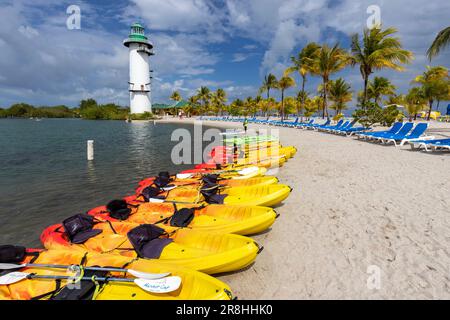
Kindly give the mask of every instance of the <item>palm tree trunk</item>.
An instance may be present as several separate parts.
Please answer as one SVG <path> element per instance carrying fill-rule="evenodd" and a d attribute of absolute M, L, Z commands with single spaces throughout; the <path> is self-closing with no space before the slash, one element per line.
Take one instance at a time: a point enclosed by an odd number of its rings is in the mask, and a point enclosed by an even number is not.
<path fill-rule="evenodd" d="M 305 87 L 306 79 L 306 75 L 303 75 L 302 73 L 302 88 L 301 90 L 302 94 L 301 105 L 301 109 L 304 110 L 305 100 Z M 302 115 L 300 123 L 301 122 L 303 122 L 303 117 Z"/>
<path fill-rule="evenodd" d="M 427 116 L 427 121 L 431 120 L 430 119 L 432 108 L 433 100 L 429 100 L 429 110 Z"/>
<path fill-rule="evenodd" d="M 284 91 L 282 88 L 281 93 L 281 105 L 282 103 L 281 110 L 281 118 L 282 122 L 284 119 Z"/>
<path fill-rule="evenodd" d="M 364 111 L 366 108 L 366 104 L 365 106 L 367 99 L 367 93 L 368 79 L 368 75 L 364 75 L 364 88 L 363 103 L 363 107 Z"/>
<path fill-rule="evenodd" d="M 327 84 L 328 79 L 325 76 L 323 79 L 323 115 L 322 117 L 324 120 L 325 116 L 328 118 L 327 101 L 327 96 L 326 92 Z"/>

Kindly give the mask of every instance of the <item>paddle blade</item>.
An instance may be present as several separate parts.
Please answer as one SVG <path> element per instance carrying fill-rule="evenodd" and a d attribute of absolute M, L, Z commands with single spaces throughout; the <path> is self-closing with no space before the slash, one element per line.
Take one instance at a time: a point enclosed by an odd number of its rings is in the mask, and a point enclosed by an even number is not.
<path fill-rule="evenodd" d="M 187 179 L 192 177 L 193 175 L 189 173 L 183 174 L 184 173 L 180 173 L 176 175 L 176 178 L 179 179 Z"/>
<path fill-rule="evenodd" d="M 178 186 L 175 185 L 170 185 L 172 186 L 167 186 L 162 188 L 163 191 L 168 191 L 172 190 Z"/>
<path fill-rule="evenodd" d="M 172 292 L 176 290 L 180 287 L 181 283 L 181 278 L 177 276 L 170 276 L 162 279 L 154 280 L 142 279 L 138 278 L 134 280 L 135 284 L 139 286 L 143 290 L 154 293 L 165 293 Z"/>
<path fill-rule="evenodd" d="M 166 201 L 163 199 L 153 198 L 149 198 L 149 202 L 152 203 L 163 203 Z"/>
<path fill-rule="evenodd" d="M 237 172 L 241 175 L 245 175 L 253 173 L 258 171 L 258 167 L 257 166 L 253 166 L 251 167 L 245 168 Z"/>
<path fill-rule="evenodd" d="M 0 263 L 0 270 L 8 270 L 13 269 L 22 268 L 26 266 L 26 264 L 16 264 L 4 263 Z"/>
<path fill-rule="evenodd" d="M 1 276 L 0 277 L 0 285 L 8 285 L 16 283 L 22 280 L 26 279 L 29 274 L 28 273 L 18 272 L 12 272 L 5 275 Z"/>
<path fill-rule="evenodd" d="M 137 278 L 148 279 L 146 280 L 160 279 L 166 277 L 170 275 L 170 273 L 158 273 L 160 274 L 154 273 L 148 273 L 130 269 L 128 269 L 128 273 L 132 275 Z"/>

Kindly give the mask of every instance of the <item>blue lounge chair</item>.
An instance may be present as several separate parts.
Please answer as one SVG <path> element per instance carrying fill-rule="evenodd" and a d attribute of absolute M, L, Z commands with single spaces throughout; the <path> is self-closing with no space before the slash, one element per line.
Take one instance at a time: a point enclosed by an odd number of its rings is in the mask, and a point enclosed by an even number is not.
<path fill-rule="evenodd" d="M 299 128 L 300 128 L 312 125 L 313 123 L 314 125 L 314 119 L 312 119 L 308 122 L 306 122 L 296 123 L 298 124 L 294 127 Z"/>
<path fill-rule="evenodd" d="M 370 127 L 358 126 L 360 127 L 353 127 L 343 131 L 344 132 L 339 132 L 340 134 L 344 134 L 348 136 L 352 136 L 351 135 L 360 133 L 365 132 L 372 130 L 372 128 Z"/>
<path fill-rule="evenodd" d="M 294 121 L 287 121 L 282 125 L 288 127 L 292 127 L 296 125 L 297 125 L 299 118 L 298 116 Z"/>
<path fill-rule="evenodd" d="M 348 124 L 348 121 L 344 122 L 344 120 L 339 120 L 336 125 L 331 125 L 333 126 L 327 125 L 332 121 L 328 120 L 328 124 L 326 124 L 315 127 L 315 129 L 320 130 L 337 129 L 342 127 L 343 126 Z"/>
<path fill-rule="evenodd" d="M 419 140 L 415 140 L 406 142 L 411 145 L 411 149 L 419 149 L 423 146 L 426 151 L 431 151 L 427 148 L 431 147 L 435 147 L 436 148 L 442 146 L 449 148 L 450 142 L 450 138 L 436 139 L 433 138 L 435 137 L 425 137 L 428 139 L 423 139 L 423 137 Z"/>
<path fill-rule="evenodd" d="M 432 147 L 436 150 L 437 149 L 446 149 L 450 150 L 450 139 L 441 139 L 441 141 L 437 141 L 433 143 L 427 144 L 428 145 Z"/>
<path fill-rule="evenodd" d="M 388 144 L 387 143 L 393 142 L 395 146 L 402 146 L 407 142 L 415 140 L 420 140 L 422 136 L 426 131 L 428 128 L 428 123 L 418 123 L 414 128 L 409 134 L 404 134 L 400 132 L 404 129 L 402 128 L 399 132 L 399 133 L 389 137 L 383 138 L 381 139 L 382 143 Z M 401 144 L 397 145 L 397 143 L 399 140 Z"/>
<path fill-rule="evenodd" d="M 375 137 L 380 136 L 386 134 L 394 134 L 396 133 L 402 128 L 403 124 L 402 122 L 396 122 L 389 130 L 385 131 L 368 132 L 362 133 L 357 134 L 357 137 L 360 138 L 365 138 L 370 139 L 371 137 Z"/>
<path fill-rule="evenodd" d="M 352 120 L 354 121 L 347 121 L 347 124 L 340 127 L 341 128 L 331 129 L 327 130 L 328 132 L 336 134 L 344 133 L 347 131 L 345 130 L 350 130 L 354 125 L 356 122 L 356 120 Z"/>
<path fill-rule="evenodd" d="M 320 127 L 324 127 L 328 126 L 331 122 L 331 120 L 329 119 L 327 120 L 322 124 L 313 124 L 309 126 L 306 126 L 306 129 L 313 129 L 313 130 Z"/>
<path fill-rule="evenodd" d="M 393 138 L 397 136 L 405 136 L 410 132 L 414 125 L 413 123 L 409 122 L 404 124 L 403 125 L 400 130 L 396 133 L 392 134 L 382 134 L 375 136 L 373 136 L 373 139 L 381 141 L 383 139 L 389 139 Z"/>

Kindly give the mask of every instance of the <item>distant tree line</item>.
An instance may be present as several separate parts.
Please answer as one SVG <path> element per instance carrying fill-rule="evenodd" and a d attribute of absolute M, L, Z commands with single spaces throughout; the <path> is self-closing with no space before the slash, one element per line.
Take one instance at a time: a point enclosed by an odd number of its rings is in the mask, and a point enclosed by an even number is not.
<path fill-rule="evenodd" d="M 18 103 L 12 105 L 6 109 L 0 109 L 0 118 L 5 118 L 9 117 L 16 118 L 28 118 L 32 117 L 41 118 L 69 118 L 76 117 L 76 114 L 74 110 L 64 105 L 55 106 L 51 107 L 47 106 L 36 107 L 32 105 L 24 103 Z"/>
<path fill-rule="evenodd" d="M 130 115 L 130 109 L 113 103 L 102 104 L 98 104 L 96 100 L 89 98 L 90 99 L 81 100 L 78 107 L 72 108 L 64 105 L 52 106 L 42 106 L 36 107 L 32 105 L 24 103 L 19 103 L 11 105 L 9 108 L 5 109 L 0 108 L 0 118 L 79 118 L 91 120 L 124 120 L 129 119 L 140 120 L 151 119 L 154 117 L 151 113 L 147 113 L 140 115 Z"/>

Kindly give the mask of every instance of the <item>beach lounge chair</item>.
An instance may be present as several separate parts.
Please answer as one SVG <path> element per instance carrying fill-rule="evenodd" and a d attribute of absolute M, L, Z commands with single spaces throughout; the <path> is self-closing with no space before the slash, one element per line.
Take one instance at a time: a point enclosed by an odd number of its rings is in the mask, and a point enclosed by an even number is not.
<path fill-rule="evenodd" d="M 311 129 L 310 128 L 314 130 L 319 128 L 326 127 L 330 125 L 331 121 L 332 120 L 328 119 L 322 124 L 314 124 L 308 127 L 307 129 Z"/>
<path fill-rule="evenodd" d="M 428 145 L 430 146 L 435 150 L 440 150 L 445 149 L 450 150 L 450 139 L 445 139 L 446 141 L 435 142 Z"/>
<path fill-rule="evenodd" d="M 312 119 L 308 122 L 301 122 L 296 124 L 295 126 L 296 128 L 300 128 L 312 125 L 313 123 L 314 125 L 314 119 Z"/>
<path fill-rule="evenodd" d="M 344 134 L 348 136 L 365 132 L 371 131 L 373 129 L 370 127 L 358 126 L 360 127 L 353 127 L 348 129 L 343 132 L 339 132 L 340 134 Z"/>
<path fill-rule="evenodd" d="M 347 121 L 347 124 L 340 127 L 340 128 L 326 130 L 331 133 L 338 134 L 342 132 L 346 133 L 345 132 L 345 130 L 349 130 L 353 127 L 356 122 L 356 120 L 352 120 L 354 121 Z"/>
<path fill-rule="evenodd" d="M 328 120 L 325 124 L 314 127 L 314 129 L 322 131 L 325 130 L 325 131 L 329 129 L 337 129 L 343 127 L 343 126 L 348 124 L 348 121 L 344 122 L 344 120 L 339 120 L 336 125 L 331 125 L 330 127 L 329 123 L 332 121 Z"/>
<path fill-rule="evenodd" d="M 288 123 L 285 124 L 286 127 L 293 127 L 297 126 L 297 125 L 299 122 L 299 118 L 298 116 L 295 120 L 295 121 Z"/>
<path fill-rule="evenodd" d="M 311 129 L 313 130 L 317 128 L 322 127 L 328 126 L 331 122 L 331 120 L 330 119 L 326 120 L 323 124 L 312 124 L 308 126 L 303 127 L 307 129 Z"/>
<path fill-rule="evenodd" d="M 414 128 L 409 134 L 404 134 L 400 132 L 404 129 L 402 128 L 399 132 L 399 133 L 389 137 L 379 139 L 384 143 L 387 144 L 391 142 L 397 147 L 398 146 L 402 146 L 407 142 L 424 139 L 420 137 L 422 137 L 428 128 L 428 123 L 418 123 Z M 401 142 L 398 145 L 397 142 Z"/>
<path fill-rule="evenodd" d="M 433 149 L 435 150 L 441 147 L 445 148 L 450 149 L 450 138 L 445 138 L 441 139 L 435 139 L 423 140 L 424 139 L 409 141 L 408 142 L 413 150 L 417 150 L 423 147 L 426 151 L 430 151 Z"/>
<path fill-rule="evenodd" d="M 403 125 L 397 133 L 391 134 L 381 134 L 376 136 L 372 136 L 373 140 L 383 141 L 381 140 L 383 139 L 389 139 L 393 138 L 397 136 L 405 136 L 410 132 L 414 125 L 412 122 L 410 122 L 403 124 Z"/>
<path fill-rule="evenodd" d="M 359 133 L 355 135 L 359 138 L 357 139 L 363 138 L 368 139 L 386 134 L 394 134 L 396 133 L 402 128 L 403 124 L 402 122 L 396 122 L 389 130 L 385 131 L 368 132 L 360 133 Z"/>
<path fill-rule="evenodd" d="M 285 121 L 282 125 L 282 126 L 289 127 L 293 126 L 293 125 L 295 126 L 298 122 L 299 118 L 298 117 L 293 121 Z"/>

